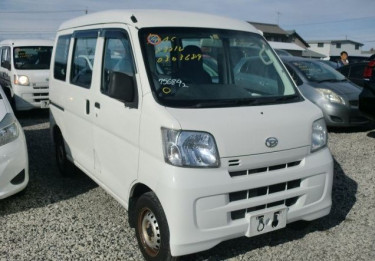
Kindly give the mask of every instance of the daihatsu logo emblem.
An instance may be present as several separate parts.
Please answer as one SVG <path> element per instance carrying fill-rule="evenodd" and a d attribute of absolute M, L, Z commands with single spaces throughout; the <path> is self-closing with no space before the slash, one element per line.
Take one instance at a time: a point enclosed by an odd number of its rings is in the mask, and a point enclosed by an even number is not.
<path fill-rule="evenodd" d="M 278 145 L 278 141 L 277 138 L 273 137 L 270 137 L 266 139 L 265 145 L 270 148 L 276 147 Z"/>

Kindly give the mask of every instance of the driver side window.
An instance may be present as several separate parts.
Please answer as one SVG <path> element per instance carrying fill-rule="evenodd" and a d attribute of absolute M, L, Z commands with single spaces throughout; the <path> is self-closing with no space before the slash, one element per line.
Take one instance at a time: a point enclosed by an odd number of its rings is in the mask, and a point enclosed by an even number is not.
<path fill-rule="evenodd" d="M 102 75 L 101 92 L 106 95 L 108 92 L 111 77 L 111 73 L 116 72 L 120 72 L 128 75 L 129 76 L 134 76 L 135 71 L 132 53 L 129 40 L 125 32 L 120 30 L 116 30 L 110 31 L 110 30 L 105 32 L 105 39 L 103 59 Z"/>

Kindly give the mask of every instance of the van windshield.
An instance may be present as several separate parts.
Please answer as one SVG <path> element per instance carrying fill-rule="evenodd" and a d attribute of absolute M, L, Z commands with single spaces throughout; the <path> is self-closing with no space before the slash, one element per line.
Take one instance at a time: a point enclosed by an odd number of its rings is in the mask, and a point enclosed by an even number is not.
<path fill-rule="evenodd" d="M 47 47 L 43 46 L 43 47 L 38 46 L 32 47 L 28 46 L 26 47 L 14 47 L 13 52 L 14 66 L 16 69 L 27 70 L 48 69 L 50 68 L 50 64 L 52 47 Z"/>
<path fill-rule="evenodd" d="M 155 99 L 162 105 L 174 107 L 226 107 L 274 104 L 294 102 L 303 100 L 299 94 L 285 70 L 266 41 L 260 35 L 253 33 L 227 30 L 192 28 L 145 28 L 140 30 L 139 35 L 148 74 Z"/>

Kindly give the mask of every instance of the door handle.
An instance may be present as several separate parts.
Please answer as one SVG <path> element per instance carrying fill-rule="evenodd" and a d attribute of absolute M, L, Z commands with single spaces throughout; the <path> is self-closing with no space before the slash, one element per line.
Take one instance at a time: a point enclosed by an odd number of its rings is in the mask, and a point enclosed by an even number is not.
<path fill-rule="evenodd" d="M 100 103 L 96 102 L 95 102 L 94 106 L 99 109 L 100 109 Z"/>
<path fill-rule="evenodd" d="M 90 114 L 90 101 L 88 100 L 86 100 L 86 113 L 87 115 Z"/>

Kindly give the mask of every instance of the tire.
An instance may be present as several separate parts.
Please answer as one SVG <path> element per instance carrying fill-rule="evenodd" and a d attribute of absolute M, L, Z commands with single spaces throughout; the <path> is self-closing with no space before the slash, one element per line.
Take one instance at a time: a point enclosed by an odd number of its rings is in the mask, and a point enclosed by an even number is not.
<path fill-rule="evenodd" d="M 58 131 L 55 137 L 55 153 L 57 166 L 61 175 L 64 176 L 71 176 L 74 172 L 74 166 L 68 159 L 66 155 L 66 151 L 63 137 L 60 131 Z"/>
<path fill-rule="evenodd" d="M 139 197 L 136 204 L 134 213 L 136 225 L 135 230 L 138 243 L 145 260 L 150 261 L 174 261 L 178 260 L 178 257 L 172 257 L 171 255 L 169 241 L 169 229 L 166 217 L 162 207 L 154 192 L 148 192 Z"/>

